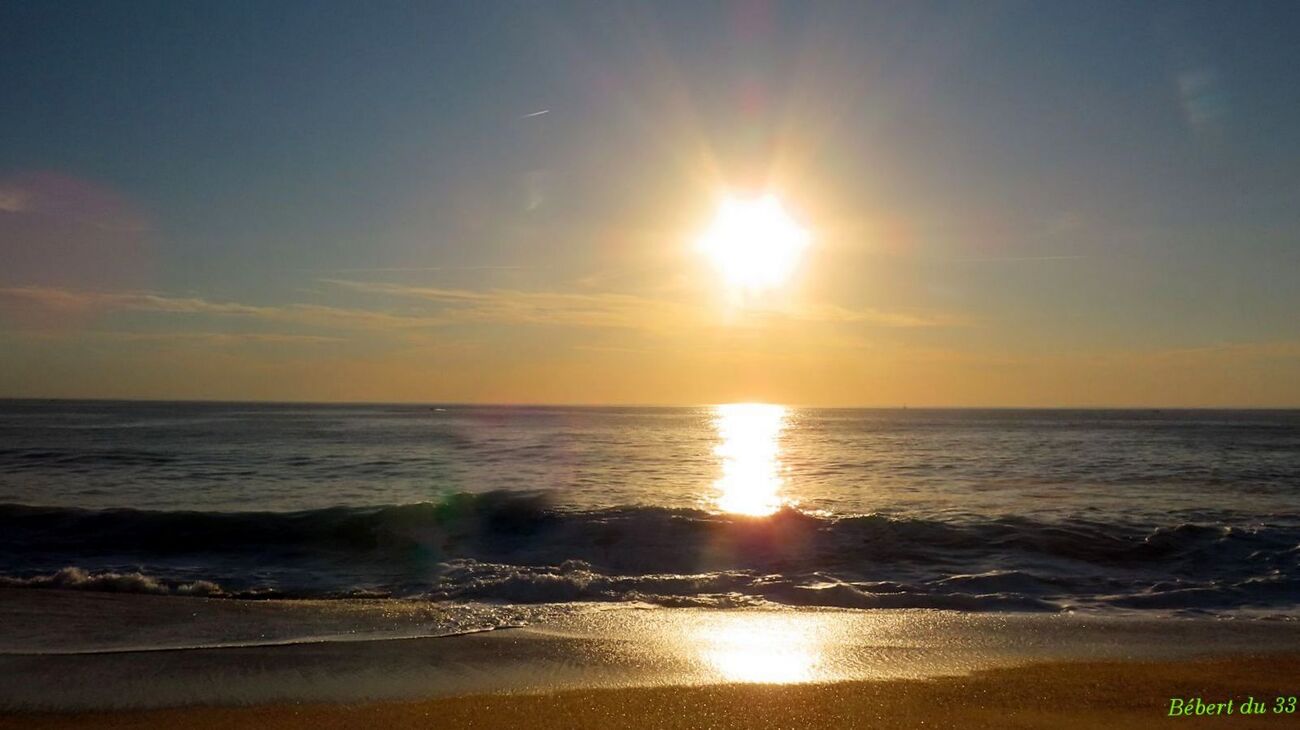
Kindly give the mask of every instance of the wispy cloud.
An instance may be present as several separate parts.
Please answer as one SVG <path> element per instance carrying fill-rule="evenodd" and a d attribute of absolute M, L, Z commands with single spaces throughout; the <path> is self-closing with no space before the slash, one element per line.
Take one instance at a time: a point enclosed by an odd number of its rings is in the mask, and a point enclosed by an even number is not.
<path fill-rule="evenodd" d="M 346 338 L 315 335 L 269 332 L 173 331 L 125 331 L 109 330 L 87 331 L 52 330 L 20 330 L 8 334 L 26 338 L 49 340 L 65 340 L 69 339 L 135 343 L 191 343 L 217 346 L 246 344 L 299 345 L 328 344 L 346 342 Z"/>
<path fill-rule="evenodd" d="M 113 332 L 96 332 L 96 336 L 125 341 L 161 341 L 165 342 L 190 341 L 212 344 L 236 344 L 247 343 L 270 344 L 324 344 L 346 342 L 345 338 L 314 335 L 283 333 L 202 332 L 173 331 L 159 332 Z"/>
<path fill-rule="evenodd" d="M 1230 343 L 1220 343 L 1198 346 L 1140 351 L 1139 356 L 1152 360 L 1177 362 L 1195 359 L 1222 359 L 1235 361 L 1257 359 L 1277 359 L 1300 360 L 1300 341 L 1288 340 L 1262 341 Z"/>
<path fill-rule="evenodd" d="M 698 320 L 698 309 L 681 303 L 613 293 L 593 294 L 546 292 L 529 292 L 510 290 L 473 290 L 411 286 L 382 282 L 370 282 L 330 279 L 323 282 L 354 291 L 415 299 L 435 305 L 449 319 L 461 322 L 488 322 L 566 325 L 598 327 L 657 327 L 674 320 L 684 324 Z"/>
<path fill-rule="evenodd" d="M 1046 255 L 1044 256 L 1012 256 L 990 257 L 967 257 L 947 258 L 942 261 L 965 263 L 987 263 L 1020 262 L 1063 261 L 1086 259 L 1081 255 Z"/>
<path fill-rule="evenodd" d="M 352 292 L 409 300 L 414 304 L 402 308 L 378 309 L 305 303 L 258 305 L 148 292 L 101 292 L 41 286 L 0 287 L 0 305 L 79 315 L 127 312 L 244 319 L 323 330 L 410 334 L 453 325 L 559 326 L 577 328 L 634 330 L 665 336 L 687 335 L 723 326 L 718 310 L 701 302 L 688 302 L 617 293 L 579 293 L 479 290 L 413 286 L 384 282 L 325 279 L 321 282 Z M 846 308 L 831 304 L 812 304 L 776 309 L 745 308 L 726 321 L 744 328 L 751 326 L 861 325 L 896 328 L 962 326 L 969 322 L 951 315 Z"/>
<path fill-rule="evenodd" d="M 71 311 L 94 309 L 117 309 L 122 310 L 245 315 L 252 316 L 264 313 L 268 308 L 238 304 L 213 302 L 199 298 L 167 296 L 143 292 L 98 292 L 42 286 L 20 286 L 16 287 L 0 287 L 0 298 L 15 302 L 23 302 L 50 309 Z"/>
<path fill-rule="evenodd" d="M 1218 128 L 1227 115 L 1229 108 L 1229 99 L 1222 76 L 1215 68 L 1200 68 L 1184 72 L 1177 77 L 1177 83 L 1189 127 L 1196 133 L 1204 133 Z"/>
<path fill-rule="evenodd" d="M 228 316 L 338 328 L 393 329 L 442 325 L 445 320 L 434 317 L 308 304 L 293 304 L 278 306 L 250 305 L 232 302 L 218 302 L 196 297 L 179 297 L 146 292 L 110 292 L 80 291 L 46 286 L 26 286 L 22 287 L 0 287 L 0 300 L 62 312 L 83 313 L 118 311 Z"/>
<path fill-rule="evenodd" d="M 77 224 L 102 231 L 130 233 L 143 233 L 151 227 L 144 214 L 123 195 L 104 185 L 80 178 L 51 172 L 26 172 L 0 179 L 0 212 L 14 214 L 37 215 L 45 219 Z"/>
<path fill-rule="evenodd" d="M 386 282 L 371 282 L 331 279 L 323 282 L 355 291 L 421 300 L 438 306 L 447 318 L 468 322 L 497 322 L 650 329 L 687 329 L 707 324 L 715 318 L 711 310 L 703 305 L 627 294 L 593 293 L 528 292 L 512 290 L 472 290 L 411 286 Z M 744 311 L 745 317 L 752 321 L 786 321 L 798 323 L 861 324 L 888 327 L 923 327 L 956 326 L 968 323 L 955 316 L 918 313 L 891 312 L 873 309 L 852 309 L 830 304 L 812 304 L 783 309 L 750 308 Z"/>
<path fill-rule="evenodd" d="M 16 213 L 24 211 L 28 204 L 28 197 L 23 190 L 13 187 L 0 187 L 0 212 L 12 213 Z"/>
<path fill-rule="evenodd" d="M 539 267 L 504 265 L 481 265 L 479 266 L 439 266 L 417 267 L 404 267 L 400 266 L 388 267 L 354 268 L 304 268 L 292 269 L 296 271 L 309 271 L 335 273 L 404 273 L 408 272 L 465 271 L 514 271 L 535 269 Z"/>
<path fill-rule="evenodd" d="M 912 328 L 947 327 L 968 326 L 972 323 L 969 318 L 951 314 L 890 311 L 868 308 L 853 309 L 831 304 L 806 305 L 790 311 L 777 311 L 763 312 L 769 316 L 801 322 L 837 323 L 848 324 L 858 323 L 883 327 Z"/>

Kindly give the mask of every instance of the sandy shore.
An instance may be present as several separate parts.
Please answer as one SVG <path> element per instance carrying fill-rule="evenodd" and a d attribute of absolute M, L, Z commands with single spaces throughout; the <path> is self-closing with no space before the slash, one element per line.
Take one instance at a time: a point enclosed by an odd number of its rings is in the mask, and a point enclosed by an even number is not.
<path fill-rule="evenodd" d="M 262 602 L 34 591 L 0 592 L 0 728 L 208 728 L 465 727 L 488 728 L 734 727 L 1119 728 L 1171 722 L 1199 726 L 1300 727 L 1300 714 L 1241 715 L 1240 706 L 1250 696 L 1270 710 L 1278 696 L 1300 695 L 1300 622 L 1285 619 L 1037 614 L 991 614 L 914 610 L 745 609 L 733 610 L 582 605 L 534 608 L 540 620 L 528 626 L 444 637 L 418 635 L 447 625 L 445 611 L 476 613 L 474 607 L 381 601 Z M 1233 715 L 1169 718 L 1171 697 L 1211 704 L 1234 702 Z"/>
<path fill-rule="evenodd" d="M 459 696 L 411 702 L 275 705 L 236 708 L 203 707 L 73 714 L 39 713 L 0 715 L 0 728 L 216 728 L 261 727 L 279 730 L 377 727 L 394 728 L 464 727 L 483 728 L 632 728 L 883 727 L 900 728 L 1136 728 L 1167 723 L 1205 727 L 1300 727 L 1300 714 L 1241 715 L 1236 711 L 1247 696 L 1263 701 L 1270 711 L 1276 697 L 1300 694 L 1300 654 L 1164 662 L 1052 662 L 978 671 L 969 676 L 788 685 L 736 684 L 701 686 L 578 690 L 539 694 Z M 1235 701 L 1232 716 L 1168 718 L 1171 697 L 1201 698 L 1205 703 Z"/>

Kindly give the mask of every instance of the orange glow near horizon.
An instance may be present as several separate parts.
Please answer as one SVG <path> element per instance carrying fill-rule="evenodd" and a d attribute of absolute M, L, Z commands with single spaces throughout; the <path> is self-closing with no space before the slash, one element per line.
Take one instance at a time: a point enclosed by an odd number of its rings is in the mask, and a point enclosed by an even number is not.
<path fill-rule="evenodd" d="M 722 459 L 722 476 L 714 483 L 717 490 L 716 506 L 726 512 L 754 516 L 765 516 L 776 512 L 782 505 L 780 494 L 782 483 L 779 438 L 785 426 L 787 412 L 784 406 L 752 403 L 739 403 L 716 406 L 714 425 L 721 441 L 714 451 Z"/>

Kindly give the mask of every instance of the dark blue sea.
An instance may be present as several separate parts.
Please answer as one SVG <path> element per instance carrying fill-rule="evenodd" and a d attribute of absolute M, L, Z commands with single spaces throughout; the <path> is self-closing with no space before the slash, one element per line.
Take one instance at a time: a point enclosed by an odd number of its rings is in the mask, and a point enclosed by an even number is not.
<path fill-rule="evenodd" d="M 518 606 L 575 602 L 634 602 L 663 606 L 799 605 L 857 608 L 939 608 L 969 611 L 1154 611 L 1223 614 L 1295 614 L 1300 606 L 1300 411 L 824 410 L 749 404 L 686 408 L 607 408 L 0 401 L 0 585 L 263 598 L 404 598 L 455 604 Z"/>

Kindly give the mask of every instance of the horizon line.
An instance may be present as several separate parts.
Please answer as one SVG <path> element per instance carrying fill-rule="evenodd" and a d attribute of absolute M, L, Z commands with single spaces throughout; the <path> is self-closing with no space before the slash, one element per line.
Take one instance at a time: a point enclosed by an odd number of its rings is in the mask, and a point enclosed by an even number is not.
<path fill-rule="evenodd" d="M 0 402 L 39 402 L 246 405 L 372 406 L 522 408 L 576 408 L 589 409 L 612 408 L 665 409 L 708 408 L 736 403 L 764 403 L 795 409 L 818 410 L 936 410 L 962 411 L 985 410 L 1024 411 L 1300 411 L 1300 405 L 1263 406 L 1259 405 L 920 405 L 906 404 L 884 405 L 816 405 L 785 403 L 763 400 L 740 400 L 705 403 L 674 403 L 548 402 L 459 401 L 312 400 L 308 399 L 289 400 L 256 399 L 183 398 L 0 396 Z"/>

